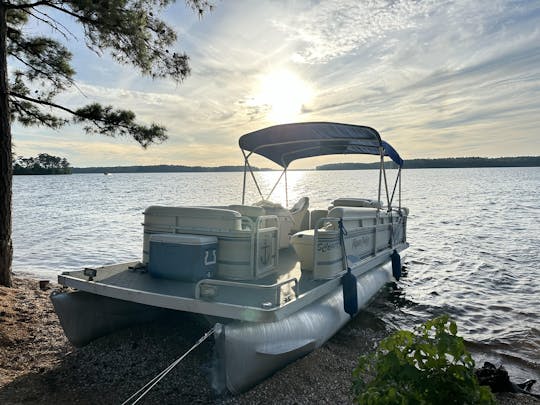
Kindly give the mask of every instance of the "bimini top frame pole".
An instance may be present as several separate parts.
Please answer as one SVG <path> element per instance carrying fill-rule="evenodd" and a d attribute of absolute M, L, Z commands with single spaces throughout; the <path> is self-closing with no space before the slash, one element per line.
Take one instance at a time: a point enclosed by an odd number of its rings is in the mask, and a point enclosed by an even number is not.
<path fill-rule="evenodd" d="M 283 177 L 285 178 L 285 186 L 286 206 L 288 206 L 288 199 L 287 176 L 287 169 L 285 168 L 281 173 L 271 190 L 266 197 L 263 194 L 252 168 L 249 163 L 249 161 L 243 150 L 244 155 L 245 159 L 244 168 L 243 185 L 242 200 L 242 204 L 245 204 L 246 184 L 247 172 L 249 171 L 258 191 L 259 194 L 262 200 L 269 200 L 271 196 L 275 190 L 277 186 Z"/>
<path fill-rule="evenodd" d="M 264 198 L 248 161 L 249 157 L 254 153 L 267 158 L 283 168 L 283 172 L 278 181 L 284 176 L 290 163 L 296 160 L 309 157 L 344 154 L 362 154 L 379 155 L 381 159 L 379 195 L 380 202 L 382 179 L 384 177 L 388 205 L 391 205 L 384 165 L 384 156 L 390 157 L 400 168 L 404 162 L 394 148 L 382 139 L 376 130 L 370 127 L 329 122 L 309 122 L 273 126 L 243 135 L 239 140 L 239 144 L 245 159 L 244 181 L 248 170 L 255 182 L 260 195 Z M 243 197 L 241 201 L 245 201 L 246 186 L 244 182 Z M 269 195 L 275 190 L 276 184 Z"/>
<path fill-rule="evenodd" d="M 264 197 L 252 169 L 249 163 L 249 155 L 252 155 L 250 154 L 246 155 L 244 150 L 242 150 L 242 152 L 244 156 L 244 175 L 242 199 L 242 204 L 245 204 L 246 182 L 247 171 L 248 169 L 250 173 L 258 191 L 262 199 L 264 199 Z"/>

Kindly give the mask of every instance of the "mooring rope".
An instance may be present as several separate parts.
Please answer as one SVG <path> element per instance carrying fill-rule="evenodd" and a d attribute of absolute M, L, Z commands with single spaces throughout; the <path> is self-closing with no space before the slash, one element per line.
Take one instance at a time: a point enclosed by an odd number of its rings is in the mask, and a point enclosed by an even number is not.
<path fill-rule="evenodd" d="M 207 332 L 186 352 L 172 363 L 136 392 L 132 395 L 125 401 L 121 405 L 125 405 L 129 404 L 134 405 L 140 401 L 152 388 L 156 385 L 175 367 L 190 353 L 215 332 L 215 326 Z"/>

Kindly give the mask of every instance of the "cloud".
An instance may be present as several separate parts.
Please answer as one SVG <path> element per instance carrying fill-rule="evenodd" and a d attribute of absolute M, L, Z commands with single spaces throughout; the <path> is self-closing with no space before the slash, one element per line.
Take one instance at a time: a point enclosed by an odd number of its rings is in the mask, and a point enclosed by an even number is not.
<path fill-rule="evenodd" d="M 199 21 L 186 9 L 178 5 L 166 16 L 180 31 L 179 47 L 191 56 L 192 75 L 180 85 L 168 80 L 153 81 L 140 77 L 134 69 L 117 65 L 107 56 L 100 60 L 86 50 L 74 49 L 82 94 L 74 89 L 58 99 L 72 108 L 94 101 L 133 110 L 142 122 L 163 124 L 169 129 L 170 141 L 143 151 L 130 140 L 85 136 L 77 126 L 63 129 L 59 132 L 13 127 L 18 148 L 40 151 L 36 141 L 48 147 L 56 145 L 68 154 L 72 146 L 74 159 L 78 165 L 96 165 L 104 159 L 108 162 L 118 159 L 119 164 L 153 161 L 157 163 L 191 162 L 195 164 L 237 164 L 238 160 L 237 138 L 242 134 L 269 125 L 270 106 L 249 104 L 260 78 L 279 70 L 289 70 L 311 86 L 314 94 L 310 102 L 304 102 L 298 120 L 339 121 L 374 126 L 406 157 L 540 154 L 540 145 L 537 141 L 540 85 L 540 6 L 537 2 L 496 0 L 454 1 L 373 0 L 369 1 L 337 0 L 314 1 L 308 0 L 271 0 L 256 2 L 240 1 L 219 3 L 214 11 Z"/>
<path fill-rule="evenodd" d="M 275 26 L 288 34 L 289 39 L 301 43 L 300 47 L 294 60 L 309 63 L 323 63 L 354 52 L 372 41 L 418 27 L 418 19 L 425 16 L 433 5 L 430 1 L 421 2 L 413 1 L 370 1 L 362 2 L 351 0 L 347 1 L 339 0 L 328 0 L 319 3 L 314 7 L 307 7 L 294 21 L 294 25 L 275 19 Z"/>
<path fill-rule="evenodd" d="M 418 4 L 411 2 L 379 2 L 356 4 L 344 2 L 325 2 L 324 6 L 308 10 L 296 27 L 279 26 L 292 37 L 302 38 L 303 43 L 300 52 L 303 56 L 303 62 L 313 64 L 322 85 L 317 100 L 303 109 L 313 118 L 327 117 L 375 126 L 384 133 L 388 131 L 398 147 L 403 147 L 407 154 L 418 157 L 430 151 L 445 156 L 460 154 L 530 154 L 532 132 L 528 135 L 518 136 L 519 131 L 535 131 L 538 121 L 535 111 L 539 111 L 540 63 L 539 7 L 528 2 L 477 2 L 473 4 L 460 2 L 425 2 Z M 370 9 L 363 13 L 362 7 Z M 346 18 L 344 10 L 350 11 Z"/>

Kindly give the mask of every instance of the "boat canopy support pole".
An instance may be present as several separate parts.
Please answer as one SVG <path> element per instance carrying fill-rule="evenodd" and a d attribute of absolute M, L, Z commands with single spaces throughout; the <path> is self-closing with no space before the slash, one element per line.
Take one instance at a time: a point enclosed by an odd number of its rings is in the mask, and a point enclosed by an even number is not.
<path fill-rule="evenodd" d="M 382 167 L 384 162 L 383 161 L 383 152 L 382 147 L 379 148 L 380 152 L 380 161 L 379 176 L 378 195 L 378 201 L 380 204 L 381 200 L 381 196 L 382 178 Z"/>
<path fill-rule="evenodd" d="M 244 156 L 244 163 L 243 182 L 242 203 L 243 206 L 245 203 L 246 182 L 247 174 L 247 159 L 245 154 L 243 150 L 242 151 L 242 152 Z"/>
<path fill-rule="evenodd" d="M 286 208 L 288 208 L 288 191 L 287 174 L 287 168 L 284 169 L 285 181 L 285 192 L 286 204 Z"/>
<path fill-rule="evenodd" d="M 384 162 L 384 160 L 383 158 L 382 169 L 383 175 L 387 201 L 388 208 L 390 211 L 391 207 L 391 204 L 392 202 L 390 198 L 389 193 L 387 178 L 386 173 Z"/>
<path fill-rule="evenodd" d="M 401 213 L 401 168 L 400 166 L 398 175 L 399 177 L 399 209 Z"/>
<path fill-rule="evenodd" d="M 269 200 L 270 196 L 272 195 L 276 188 L 279 183 L 284 175 L 286 180 L 286 169 L 287 171 L 286 167 L 282 172 L 274 185 L 269 193 L 266 198 L 266 200 Z"/>
<path fill-rule="evenodd" d="M 243 149 L 242 152 L 244 154 L 245 164 L 245 168 L 247 166 L 255 184 L 261 198 L 264 199 L 264 197 L 262 193 L 256 178 L 248 160 L 249 154 L 247 157 L 244 151 Z M 244 183 L 244 187 L 242 199 L 242 204 L 244 204 L 245 198 L 245 181 Z M 244 171 L 244 176 L 246 173 L 246 171 Z"/>
<path fill-rule="evenodd" d="M 395 195 L 396 189 L 399 183 L 399 203 L 398 208 L 401 209 L 401 167 L 399 167 L 398 173 L 394 185 L 391 198 L 390 199 L 390 204 L 393 200 Z"/>

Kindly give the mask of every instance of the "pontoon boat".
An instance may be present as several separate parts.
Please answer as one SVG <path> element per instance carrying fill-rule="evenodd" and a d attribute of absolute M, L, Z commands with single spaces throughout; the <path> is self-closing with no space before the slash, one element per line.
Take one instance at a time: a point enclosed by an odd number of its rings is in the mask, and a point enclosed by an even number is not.
<path fill-rule="evenodd" d="M 198 314 L 216 324 L 215 334 L 218 363 L 215 382 L 235 393 L 244 391 L 285 365 L 319 347 L 335 333 L 388 282 L 400 275 L 399 253 L 408 246 L 406 239 L 407 209 L 401 206 L 401 170 L 403 162 L 397 152 L 370 127 L 325 122 L 277 125 L 244 135 L 238 141 L 244 157 L 244 177 L 241 205 L 183 207 L 151 206 L 144 211 L 144 237 L 142 260 L 137 262 L 66 272 L 58 277 L 59 283 L 78 291 L 53 295 L 52 300 L 67 337 L 76 345 L 83 345 L 100 336 L 131 324 L 152 318 L 160 307 Z M 268 200 L 282 178 L 287 187 L 287 171 L 291 162 L 304 158 L 337 154 L 365 154 L 378 156 L 380 164 L 377 200 L 337 197 L 327 209 L 310 210 L 308 197 L 303 198 L 289 209 Z M 283 170 L 269 196 L 264 196 L 249 161 L 255 153 L 279 165 Z M 252 177 L 262 200 L 254 204 L 246 204 L 246 183 Z M 388 183 L 385 156 L 393 160 L 397 175 L 394 184 Z"/>

